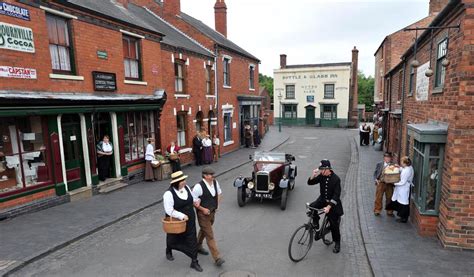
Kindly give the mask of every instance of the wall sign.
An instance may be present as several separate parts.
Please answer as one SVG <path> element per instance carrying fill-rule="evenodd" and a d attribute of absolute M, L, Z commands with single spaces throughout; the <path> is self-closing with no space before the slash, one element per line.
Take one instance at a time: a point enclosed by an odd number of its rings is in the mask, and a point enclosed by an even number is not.
<path fill-rule="evenodd" d="M 29 21 L 30 19 L 30 15 L 29 10 L 18 6 L 3 2 L 0 2 L 0 14 L 1 14 L 21 19 Z"/>
<path fill-rule="evenodd" d="M 0 22 L 0 49 L 6 49 L 23 52 L 34 53 L 35 51 L 32 29 L 10 24 L 6 23 Z"/>
<path fill-rule="evenodd" d="M 421 65 L 417 68 L 416 83 L 416 100 L 419 101 L 424 101 L 428 100 L 429 80 L 429 79 L 425 74 L 429 67 L 429 62 L 426 63 L 422 65 Z"/>
<path fill-rule="evenodd" d="M 29 79 L 37 79 L 37 74 L 36 70 L 37 69 L 6 66 L 0 66 L 0 77 L 10 78 Z"/>
<path fill-rule="evenodd" d="M 104 50 L 97 50 L 97 57 L 100 59 L 108 59 L 108 53 Z"/>
<path fill-rule="evenodd" d="M 111 73 L 101 72 L 94 71 L 93 73 L 92 71 L 93 77 L 94 90 L 99 91 L 117 91 L 116 75 L 115 73 Z"/>
<path fill-rule="evenodd" d="M 306 98 L 307 98 L 307 102 L 310 103 L 314 103 L 314 96 L 312 95 L 307 95 Z"/>

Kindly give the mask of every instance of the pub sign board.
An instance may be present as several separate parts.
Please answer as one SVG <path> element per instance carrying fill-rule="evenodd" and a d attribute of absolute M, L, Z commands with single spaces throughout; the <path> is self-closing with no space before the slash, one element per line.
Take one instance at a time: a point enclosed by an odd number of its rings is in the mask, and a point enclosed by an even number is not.
<path fill-rule="evenodd" d="M 111 73 L 94 71 L 92 72 L 93 78 L 94 90 L 97 91 L 116 91 L 117 89 L 116 75 L 115 73 Z"/>
<path fill-rule="evenodd" d="M 30 17 L 29 10 L 25 8 L 24 8 L 14 5 L 0 1 L 0 14 L 9 16 L 17 18 L 28 21 L 30 21 Z"/>

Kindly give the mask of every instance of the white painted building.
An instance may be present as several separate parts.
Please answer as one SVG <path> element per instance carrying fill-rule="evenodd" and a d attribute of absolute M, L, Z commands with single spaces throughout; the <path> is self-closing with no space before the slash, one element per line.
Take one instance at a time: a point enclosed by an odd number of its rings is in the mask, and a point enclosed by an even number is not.
<path fill-rule="evenodd" d="M 286 55 L 281 55 L 280 60 L 281 68 L 274 70 L 274 116 L 276 125 L 280 120 L 285 125 L 310 125 L 328 127 L 347 127 L 349 114 L 350 102 L 350 83 L 352 62 L 340 63 L 297 65 L 286 65 Z"/>

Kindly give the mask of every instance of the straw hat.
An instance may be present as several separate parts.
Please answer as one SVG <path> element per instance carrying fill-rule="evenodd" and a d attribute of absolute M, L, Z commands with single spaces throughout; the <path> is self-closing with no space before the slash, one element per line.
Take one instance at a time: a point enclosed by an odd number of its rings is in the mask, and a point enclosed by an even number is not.
<path fill-rule="evenodd" d="M 170 184 L 174 184 L 175 183 L 180 182 L 187 179 L 188 177 L 187 175 L 183 175 L 185 174 L 181 171 L 178 171 L 171 174 L 171 179 L 172 177 Z"/>

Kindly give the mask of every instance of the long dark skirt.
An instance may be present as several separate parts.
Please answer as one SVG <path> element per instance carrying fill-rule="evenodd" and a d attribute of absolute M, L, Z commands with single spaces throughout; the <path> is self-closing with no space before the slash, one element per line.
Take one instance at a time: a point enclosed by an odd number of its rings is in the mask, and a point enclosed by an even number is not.
<path fill-rule="evenodd" d="M 203 161 L 205 164 L 209 164 L 212 163 L 213 156 L 212 153 L 212 147 L 204 147 L 203 150 Z"/>
<path fill-rule="evenodd" d="M 99 180 L 102 181 L 103 181 L 110 177 L 110 173 L 111 155 L 103 155 L 105 156 L 98 157 L 98 172 Z"/>
<path fill-rule="evenodd" d="M 155 179 L 158 179 L 158 170 L 157 168 L 153 168 L 150 161 L 147 160 L 146 162 L 145 171 L 145 180 L 148 181 Z"/>
<path fill-rule="evenodd" d="M 408 219 L 408 218 L 410 214 L 410 206 L 409 204 L 407 205 L 402 204 L 397 201 L 392 201 L 386 206 L 386 210 L 393 210 L 397 212 L 397 216 L 401 217 L 403 219 Z"/>

